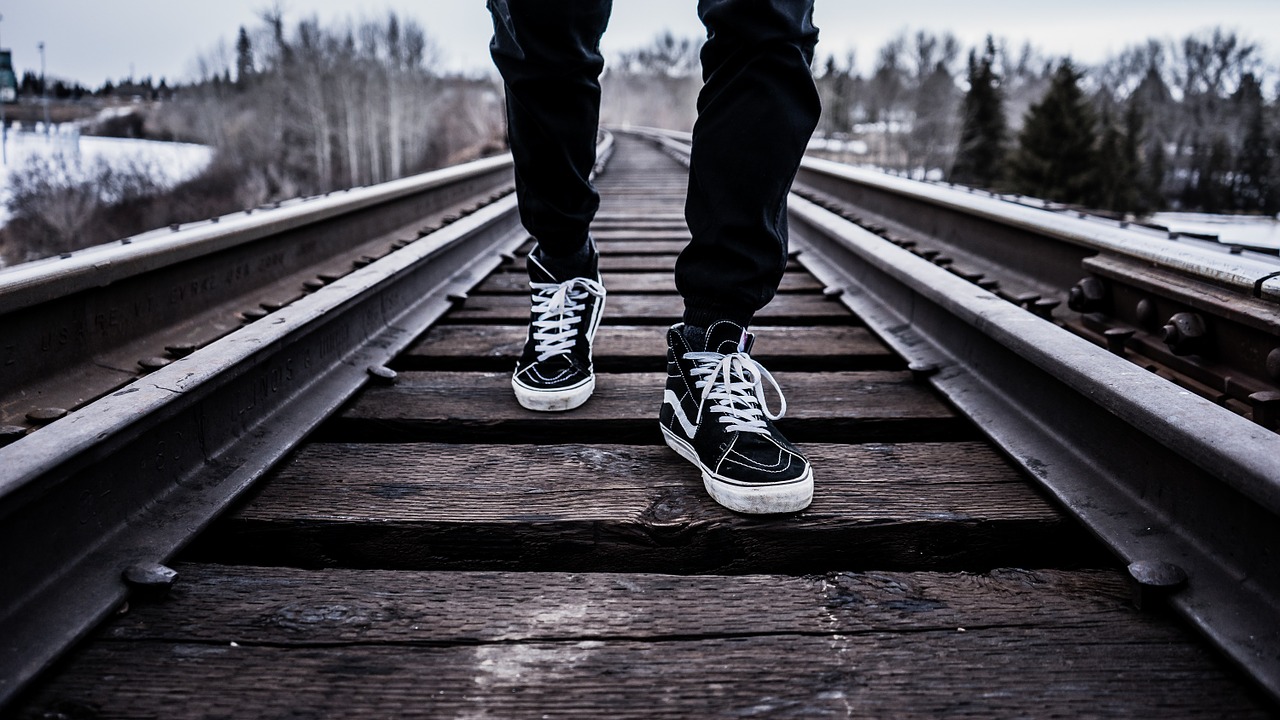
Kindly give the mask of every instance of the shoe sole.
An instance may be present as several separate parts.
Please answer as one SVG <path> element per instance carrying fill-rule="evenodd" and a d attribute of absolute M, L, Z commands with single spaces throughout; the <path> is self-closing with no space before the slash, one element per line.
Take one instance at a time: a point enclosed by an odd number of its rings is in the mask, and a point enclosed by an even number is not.
<path fill-rule="evenodd" d="M 513 378 L 512 383 L 513 390 L 519 404 L 526 409 L 541 412 L 557 412 L 571 410 L 583 405 L 592 395 L 595 387 L 595 380 L 594 375 L 581 384 L 570 388 L 559 390 L 538 390 L 526 387 Z"/>
<path fill-rule="evenodd" d="M 666 427 L 660 424 L 665 441 L 670 448 L 700 469 L 705 489 L 716 502 L 733 511 L 748 514 L 772 514 L 796 512 L 807 508 L 811 503 L 814 490 L 812 468 L 808 467 L 803 477 L 783 483 L 769 484 L 742 484 L 717 475 L 702 463 L 693 447 Z"/>

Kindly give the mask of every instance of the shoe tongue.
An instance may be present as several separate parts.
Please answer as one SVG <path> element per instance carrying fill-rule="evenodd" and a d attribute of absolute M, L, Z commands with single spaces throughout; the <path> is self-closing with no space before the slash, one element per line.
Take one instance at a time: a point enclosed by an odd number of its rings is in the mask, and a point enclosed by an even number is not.
<path fill-rule="evenodd" d="M 706 351 L 729 354 L 742 350 L 747 337 L 744 328 L 734 323 L 726 321 L 718 321 L 707 329 L 705 338 L 706 342 L 705 347 Z"/>

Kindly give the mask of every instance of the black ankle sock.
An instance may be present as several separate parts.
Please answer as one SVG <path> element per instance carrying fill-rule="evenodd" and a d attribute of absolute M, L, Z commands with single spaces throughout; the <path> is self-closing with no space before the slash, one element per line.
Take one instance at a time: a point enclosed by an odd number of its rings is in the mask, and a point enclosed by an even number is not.
<path fill-rule="evenodd" d="M 534 250 L 535 257 L 557 281 L 562 282 L 578 277 L 596 278 L 598 271 L 598 255 L 593 238 L 588 237 L 587 241 L 574 253 L 568 256 L 552 257 L 544 254 L 540 247 Z"/>

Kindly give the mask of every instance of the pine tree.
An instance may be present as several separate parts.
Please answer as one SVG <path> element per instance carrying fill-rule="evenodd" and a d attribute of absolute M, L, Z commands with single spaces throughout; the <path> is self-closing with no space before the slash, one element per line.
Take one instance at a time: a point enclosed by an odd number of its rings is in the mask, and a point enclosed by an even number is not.
<path fill-rule="evenodd" d="M 1236 161 L 1233 192 L 1235 209 L 1274 215 L 1280 208 L 1280 188 L 1273 186 L 1273 163 L 1271 153 L 1272 142 L 1265 117 L 1265 102 L 1262 95 L 1260 83 L 1251 75 L 1246 75 L 1237 94 L 1237 103 L 1244 126 L 1244 135 Z"/>
<path fill-rule="evenodd" d="M 951 182 L 987 187 L 993 186 L 1004 173 L 1006 126 L 999 76 L 994 72 L 995 49 L 992 37 L 988 35 L 985 52 L 980 60 L 972 50 L 969 55 L 968 68 L 969 89 L 964 98 L 962 108 L 962 128 L 955 161 L 950 176 Z"/>
<path fill-rule="evenodd" d="M 1096 123 L 1093 113 L 1079 85 L 1082 73 L 1067 59 L 1060 64 L 1044 97 L 1029 109 L 1017 148 L 1010 163 L 1010 183 L 1014 191 L 1059 202 L 1076 204 L 1090 202 L 1095 194 L 1091 186 L 1096 179 L 1095 166 Z"/>
<path fill-rule="evenodd" d="M 236 83 L 238 87 L 243 88 L 253 74 L 254 64 L 252 44 L 245 28 L 241 25 L 236 44 L 237 57 L 236 62 Z"/>

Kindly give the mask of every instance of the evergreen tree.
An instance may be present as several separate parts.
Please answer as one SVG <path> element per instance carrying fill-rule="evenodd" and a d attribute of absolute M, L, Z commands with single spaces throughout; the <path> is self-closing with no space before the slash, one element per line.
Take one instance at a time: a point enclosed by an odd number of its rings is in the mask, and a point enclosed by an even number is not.
<path fill-rule="evenodd" d="M 1138 203 L 1137 161 L 1131 149 L 1135 147 L 1126 133 L 1122 133 L 1107 113 L 1102 119 L 1102 134 L 1099 141 L 1094 169 L 1093 196 L 1089 203 L 1096 208 L 1118 212 L 1128 212 L 1133 210 Z"/>
<path fill-rule="evenodd" d="M 1044 97 L 1029 109 L 1017 148 L 1010 163 L 1010 181 L 1013 191 L 1065 203 L 1087 203 L 1096 196 L 1091 187 L 1096 177 L 1095 166 L 1096 123 L 1093 113 L 1079 85 L 1082 75 L 1067 58 L 1059 66 Z"/>
<path fill-rule="evenodd" d="M 1265 102 L 1262 95 L 1260 83 L 1251 75 L 1247 75 L 1238 92 L 1236 100 L 1244 126 L 1244 135 L 1235 165 L 1236 172 L 1233 179 L 1234 209 L 1250 212 L 1261 212 L 1273 216 L 1280 208 L 1280 189 L 1273 185 L 1272 139 L 1268 130 L 1265 113 Z"/>
<path fill-rule="evenodd" d="M 254 72 L 254 63 L 252 45 L 245 27 L 241 25 L 236 44 L 236 85 L 242 89 Z"/>
<path fill-rule="evenodd" d="M 964 98 L 962 108 L 962 127 L 955 161 L 950 176 L 951 182 L 987 187 L 993 186 L 1004 173 L 1006 124 L 999 76 L 994 71 L 996 52 L 992 37 L 988 35 L 985 51 L 980 61 L 972 50 L 969 55 L 968 68 L 969 89 Z"/>

